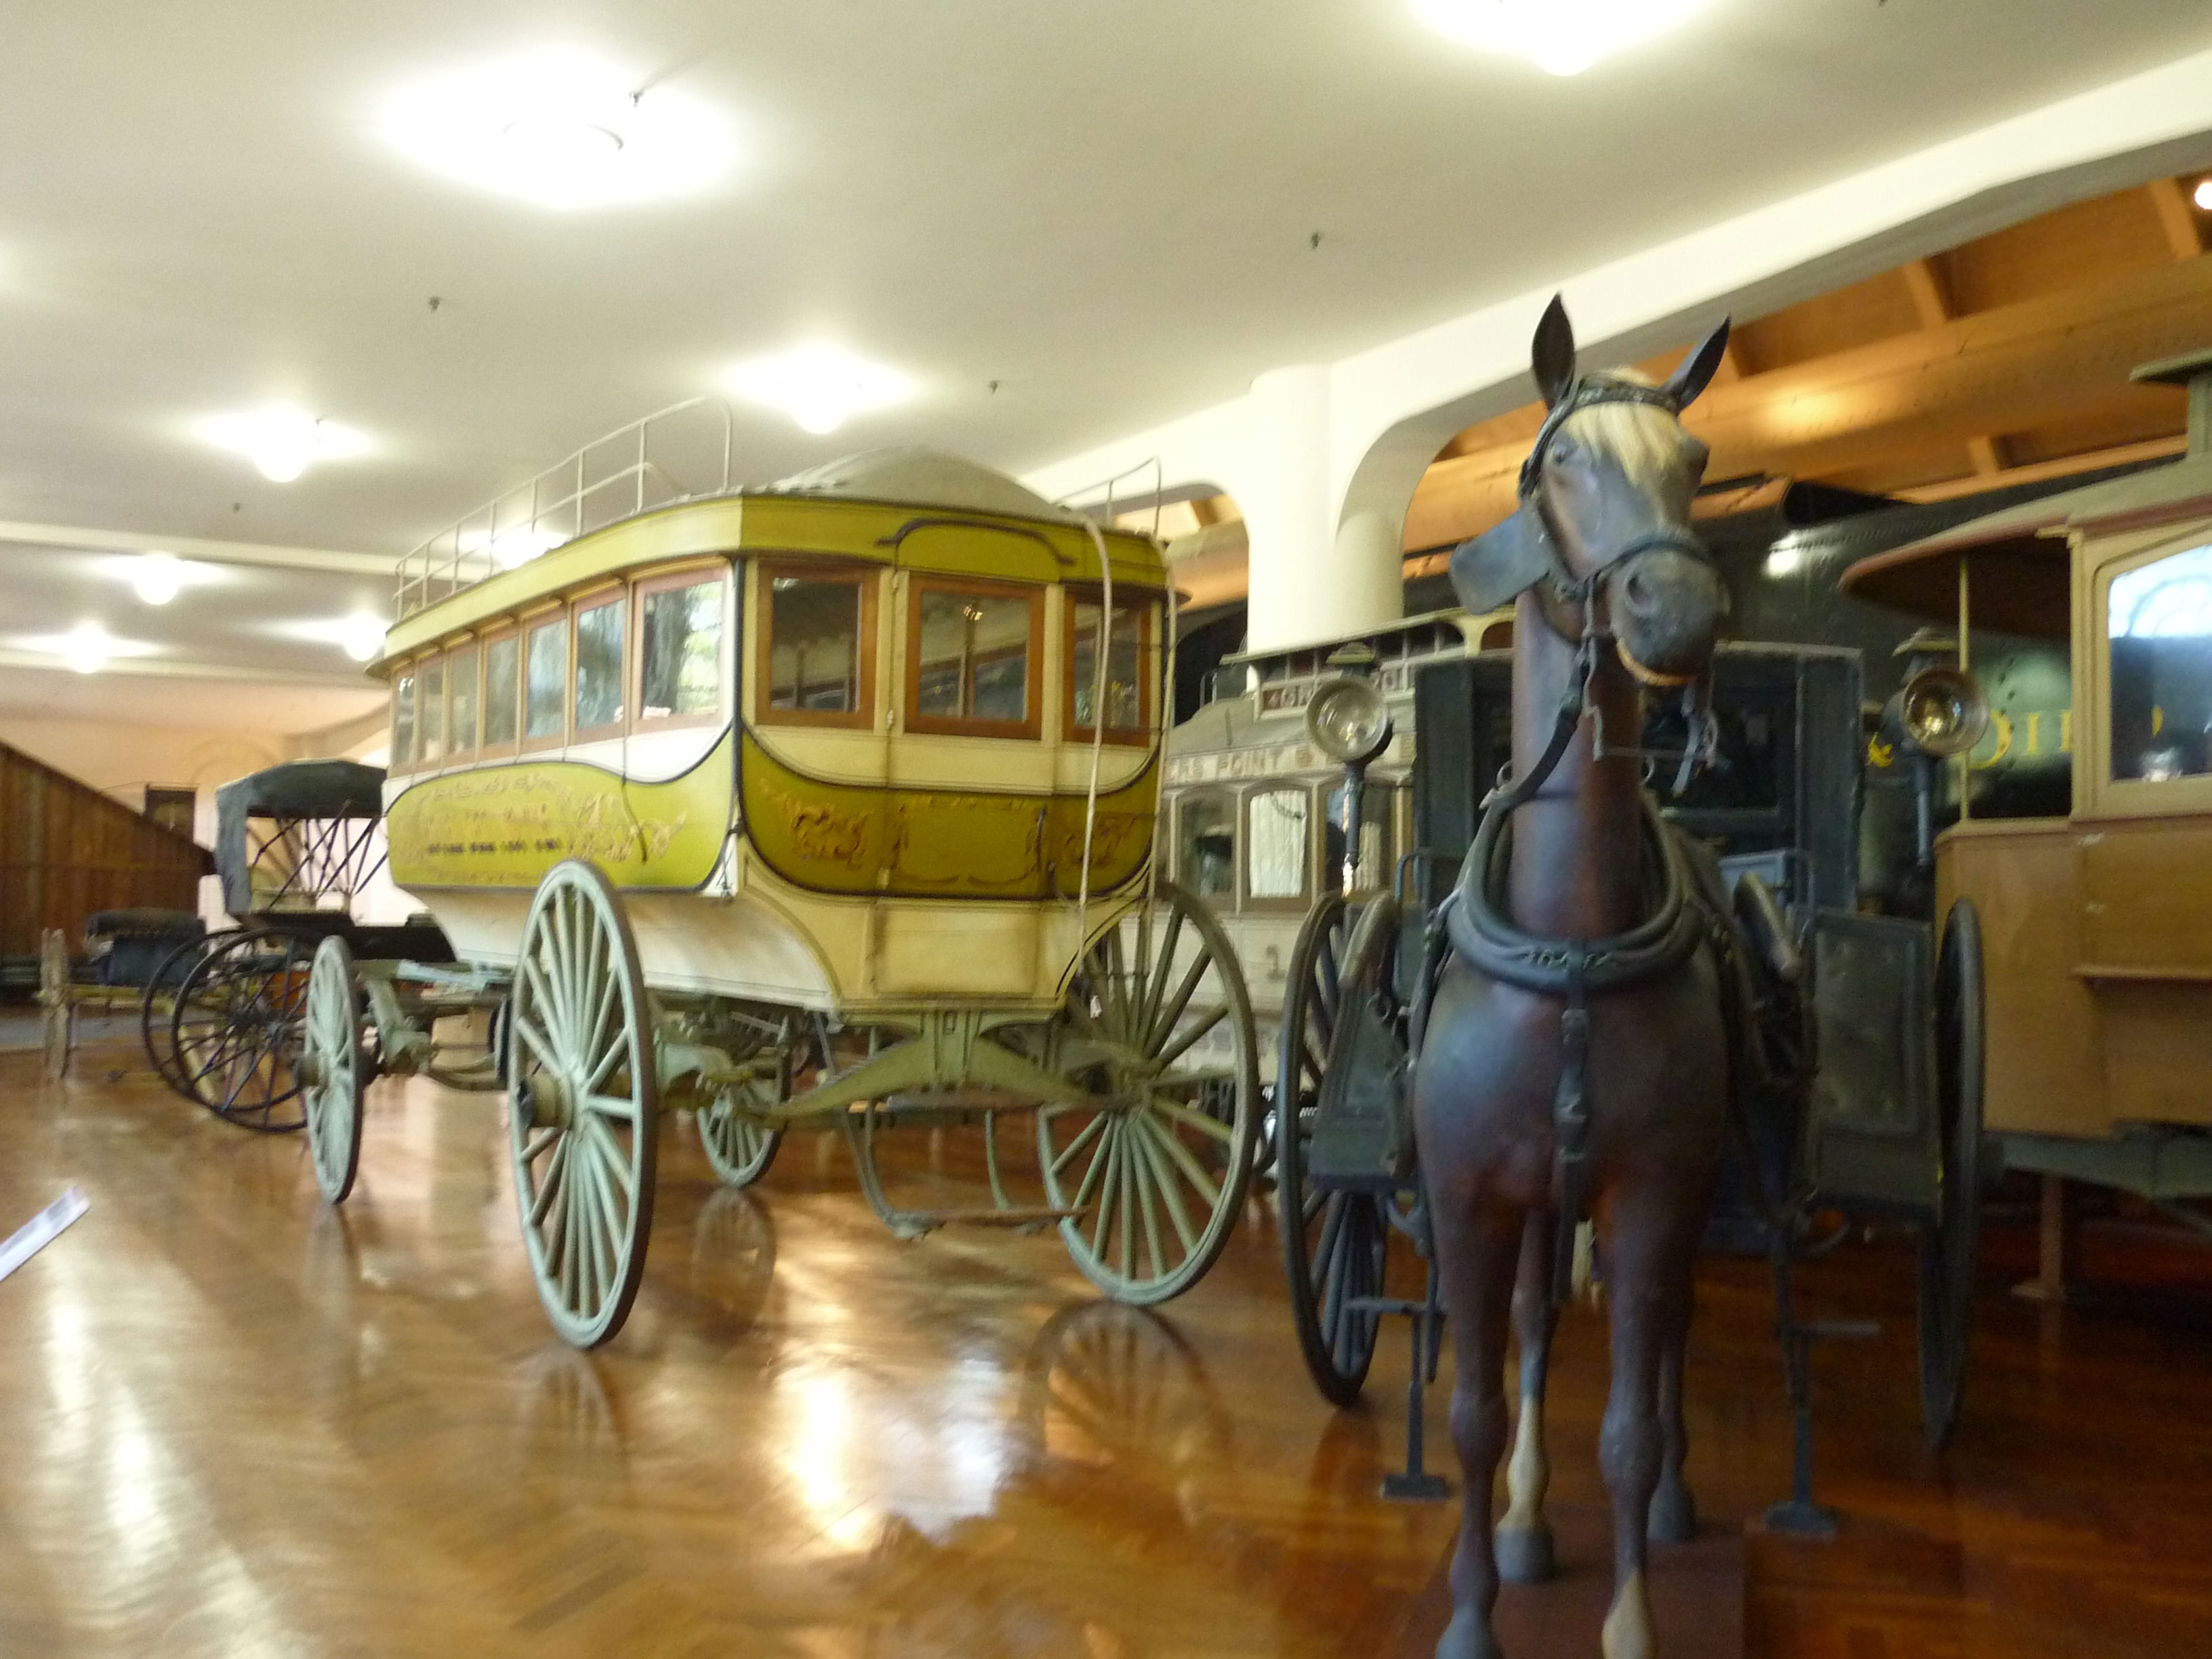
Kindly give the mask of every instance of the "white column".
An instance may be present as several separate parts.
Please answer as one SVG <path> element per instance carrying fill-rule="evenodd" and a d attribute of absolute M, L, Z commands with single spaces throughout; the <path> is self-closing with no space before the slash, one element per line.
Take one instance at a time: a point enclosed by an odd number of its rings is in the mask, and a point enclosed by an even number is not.
<path fill-rule="evenodd" d="M 1398 527 L 1359 519 L 1338 533 L 1331 483 L 1328 369 L 1320 365 L 1304 365 L 1271 370 L 1255 380 L 1250 396 L 1249 453 L 1236 480 L 1237 501 L 1246 523 L 1249 549 L 1249 649 L 1285 648 L 1382 627 L 1402 614 Z"/>

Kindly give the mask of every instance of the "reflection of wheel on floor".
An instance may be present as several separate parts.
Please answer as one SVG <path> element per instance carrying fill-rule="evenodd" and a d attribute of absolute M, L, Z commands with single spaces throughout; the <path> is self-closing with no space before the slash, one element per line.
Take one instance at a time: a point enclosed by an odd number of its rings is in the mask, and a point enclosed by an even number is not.
<path fill-rule="evenodd" d="M 1104 1303 L 1087 1303 L 1061 1310 L 1048 1320 L 1033 1341 L 1024 1367 L 1022 1397 L 1024 1422 L 1034 1443 L 1048 1455 L 1085 1464 L 1131 1459 L 1149 1466 L 1164 1463 L 1178 1470 L 1216 1465 L 1231 1447 L 1233 1423 L 1196 1352 L 1170 1322 L 1147 1310 Z"/>
<path fill-rule="evenodd" d="M 351 951 L 343 939 L 333 934 L 319 945 L 310 972 L 301 1072 L 310 1148 L 319 1188 L 330 1203 L 342 1203 L 352 1190 L 357 1171 L 362 1130 L 362 1100 L 368 1066 L 363 1042 L 361 986 L 355 972 Z"/>
<path fill-rule="evenodd" d="M 178 990 L 171 1017 L 171 1043 L 187 1096 L 228 1121 L 259 1132 L 289 1133 L 305 1126 L 295 1063 L 300 1047 L 310 963 L 308 945 L 296 937 L 270 930 L 248 930 L 228 939 L 194 963 Z"/>
<path fill-rule="evenodd" d="M 654 1199 L 658 1091 L 651 1014 L 632 931 L 615 888 L 595 866 L 573 859 L 556 865 L 541 882 L 525 923 L 508 1004 L 511 1152 L 526 1249 L 543 1304 L 557 1333 L 576 1347 L 595 1346 L 616 1335 L 626 1318 L 642 1275 Z"/>
<path fill-rule="evenodd" d="M 1322 1395 L 1338 1406 L 1358 1400 L 1376 1351 L 1381 1316 L 1352 1307 L 1353 1298 L 1383 1295 L 1393 1228 L 1382 1193 L 1320 1188 L 1309 1173 L 1314 1125 L 1333 1053 L 1342 1054 L 1346 1017 L 1395 1022 L 1398 1014 L 1391 971 L 1396 940 L 1397 906 L 1387 898 L 1375 899 L 1356 914 L 1334 894 L 1322 900 L 1308 915 L 1293 952 L 1286 988 L 1279 1057 L 1277 1133 L 1278 1206 L 1293 1322 L 1307 1367 Z"/>
<path fill-rule="evenodd" d="M 734 1187 L 720 1187 L 709 1193 L 693 1223 L 690 1288 L 692 1295 L 733 1323 L 715 1322 L 714 1332 L 717 1338 L 732 1338 L 751 1328 L 764 1309 L 773 1281 L 776 1248 L 774 1218 L 757 1197 Z"/>
<path fill-rule="evenodd" d="M 1227 937 L 1206 906 L 1172 883 L 1159 883 L 1157 907 L 1140 910 L 1103 933 L 1083 960 L 1060 1017 L 1058 1035 L 1069 1075 L 1114 1103 L 1107 1107 L 1048 1105 L 1037 1114 L 1036 1137 L 1047 1198 L 1053 1207 L 1083 1212 L 1060 1223 L 1062 1237 L 1079 1271 L 1112 1297 L 1137 1305 L 1158 1304 L 1188 1290 L 1218 1258 L 1241 1207 L 1249 1181 L 1258 1111 L 1256 1040 L 1246 988 Z"/>
<path fill-rule="evenodd" d="M 1940 1137 L 1936 1217 L 1920 1238 L 1918 1329 L 1924 1431 L 1931 1445 L 1941 1449 L 1955 1428 L 1961 1403 L 1978 1251 L 1984 1063 L 1984 989 L 1982 946 L 1978 910 L 1969 898 L 1954 903 L 1943 930 L 1936 963 L 1933 1013 Z"/>

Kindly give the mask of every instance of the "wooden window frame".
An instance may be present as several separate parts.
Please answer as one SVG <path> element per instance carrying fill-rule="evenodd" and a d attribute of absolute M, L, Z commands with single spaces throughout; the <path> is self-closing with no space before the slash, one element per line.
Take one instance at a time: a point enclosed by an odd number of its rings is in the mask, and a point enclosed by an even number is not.
<path fill-rule="evenodd" d="M 1242 796 L 1237 790 L 1208 784 L 1184 790 L 1176 798 L 1171 820 L 1170 861 L 1174 879 L 1216 909 L 1241 910 L 1243 903 L 1244 811 Z M 1231 841 L 1231 860 L 1227 891 L 1211 895 L 1201 892 L 1185 864 L 1187 840 L 1184 818 L 1192 807 L 1211 804 L 1225 808 Z"/>
<path fill-rule="evenodd" d="M 867 731 L 876 725 L 876 668 L 879 651 L 878 607 L 881 568 L 841 560 L 795 558 L 756 560 L 755 613 L 758 619 L 754 658 L 753 720 L 757 724 Z M 778 576 L 856 583 L 860 590 L 858 706 L 851 711 L 774 708 L 770 703 L 773 684 L 773 582 Z"/>
<path fill-rule="evenodd" d="M 447 691 L 449 653 L 442 648 L 426 653 L 416 661 L 416 744 L 419 769 L 441 770 L 451 763 L 452 753 L 447 740 L 448 702 Z M 422 677 L 425 671 L 434 665 L 439 669 L 441 690 L 438 715 L 440 725 L 440 751 L 434 758 L 426 754 L 425 699 Z"/>
<path fill-rule="evenodd" d="M 419 768 L 419 735 L 415 716 L 418 711 L 410 706 L 408 726 L 409 748 L 403 757 L 398 747 L 400 701 L 404 694 L 412 705 L 416 697 L 418 659 L 410 659 L 393 666 L 388 723 L 390 751 L 387 769 L 391 773 L 410 773 Z"/>
<path fill-rule="evenodd" d="M 580 629 L 585 614 L 613 605 L 626 605 L 632 592 L 627 584 L 597 586 L 567 600 L 568 666 L 564 723 L 571 744 L 604 741 L 624 736 L 634 705 L 633 611 L 625 611 L 617 645 L 623 655 L 617 672 L 618 711 L 615 720 L 587 727 L 579 725 L 577 703 L 580 673 Z"/>
<path fill-rule="evenodd" d="M 474 635 L 452 643 L 444 653 L 447 664 L 446 682 L 447 761 L 475 758 L 481 746 L 483 668 L 482 641 Z M 475 671 L 473 676 L 476 689 L 474 727 L 465 747 L 457 741 L 453 718 L 455 680 L 453 667 L 455 659 L 463 653 L 471 653 Z"/>
<path fill-rule="evenodd" d="M 2112 680 L 2111 590 L 2118 577 L 2212 544 L 2212 521 L 2197 516 L 2184 526 L 2163 526 L 2154 539 L 2092 547 L 2077 565 L 2080 599 L 2075 599 L 2071 666 L 2075 767 L 2073 816 L 2078 818 L 2173 818 L 2212 811 L 2212 773 L 2187 774 L 2168 780 L 2114 777 L 2112 769 L 2114 696 Z"/>
<path fill-rule="evenodd" d="M 1034 741 L 1041 735 L 1045 587 L 1035 585 L 913 573 L 908 577 L 906 661 L 902 729 L 918 734 L 980 737 Z M 1019 720 L 925 714 L 919 708 L 922 665 L 921 653 L 921 602 L 926 592 L 1021 600 L 1029 606 L 1029 626 L 1025 647 L 1024 717 Z"/>
<path fill-rule="evenodd" d="M 519 753 L 523 726 L 521 695 L 526 646 L 523 628 L 510 620 L 477 637 L 479 666 L 479 744 L 476 752 L 479 758 L 510 758 Z M 489 655 L 491 646 L 512 639 L 516 644 L 515 672 L 507 690 L 509 705 L 514 717 L 514 737 L 496 743 L 481 740 L 489 706 Z"/>
<path fill-rule="evenodd" d="M 731 703 L 728 682 L 735 657 L 729 647 L 734 623 L 729 601 L 732 572 L 727 561 L 714 561 L 657 572 L 637 580 L 632 586 L 632 615 L 631 729 L 638 733 L 719 726 L 726 721 Z M 648 715 L 643 696 L 645 600 L 649 595 L 698 586 L 703 580 L 718 583 L 722 638 L 718 641 L 716 697 L 714 708 L 703 714 Z"/>
<path fill-rule="evenodd" d="M 568 726 L 574 693 L 574 644 L 569 606 L 564 601 L 521 617 L 519 629 L 522 640 L 518 663 L 518 752 L 526 754 L 564 747 L 568 740 Z M 529 644 L 538 629 L 550 626 L 560 629 L 567 657 L 561 697 L 562 717 L 559 728 L 552 734 L 533 738 L 528 734 Z"/>
<path fill-rule="evenodd" d="M 1316 787 L 1288 780 L 1258 783 L 1237 793 L 1237 888 L 1240 909 L 1301 913 L 1312 905 L 1319 884 L 1316 873 L 1321 857 L 1316 849 L 1322 842 L 1316 832 L 1319 823 Z M 1301 891 L 1295 895 L 1258 895 L 1252 890 L 1255 839 L 1251 829 L 1252 808 L 1260 799 L 1275 793 L 1303 798 L 1306 803 L 1305 842 L 1298 864 Z"/>
<path fill-rule="evenodd" d="M 1147 747 L 1160 738 L 1156 730 L 1158 668 L 1153 653 L 1163 598 L 1158 590 L 1143 588 L 1133 601 L 1117 590 L 1115 606 L 1134 603 L 1139 611 L 1138 667 L 1141 726 L 1107 726 L 1103 740 L 1108 744 Z M 1062 671 L 1063 729 L 1067 740 L 1089 744 L 1095 740 L 1095 727 L 1077 722 L 1077 630 L 1079 609 L 1086 603 L 1103 610 L 1103 587 L 1098 584 L 1082 584 L 1065 587 Z"/>

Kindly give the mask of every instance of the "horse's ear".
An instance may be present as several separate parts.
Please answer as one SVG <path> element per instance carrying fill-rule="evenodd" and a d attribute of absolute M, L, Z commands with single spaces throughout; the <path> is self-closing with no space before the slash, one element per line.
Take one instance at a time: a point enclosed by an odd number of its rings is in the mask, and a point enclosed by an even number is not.
<path fill-rule="evenodd" d="M 1706 388 L 1723 362 L 1730 334 L 1730 319 L 1724 318 L 1698 347 L 1686 356 L 1666 384 L 1666 389 L 1673 394 L 1676 409 L 1686 408 Z"/>
<path fill-rule="evenodd" d="M 1462 544 L 1449 557 L 1449 576 L 1459 601 L 1468 612 L 1480 616 L 1511 603 L 1522 592 L 1548 573 L 1551 567 L 1549 544 L 1540 518 L 1525 506 L 1485 534 Z"/>
<path fill-rule="evenodd" d="M 1555 294 L 1539 322 L 1532 343 L 1532 374 L 1547 408 L 1556 405 L 1571 386 L 1575 378 L 1577 350 L 1572 327 L 1565 307 L 1563 295 Z"/>

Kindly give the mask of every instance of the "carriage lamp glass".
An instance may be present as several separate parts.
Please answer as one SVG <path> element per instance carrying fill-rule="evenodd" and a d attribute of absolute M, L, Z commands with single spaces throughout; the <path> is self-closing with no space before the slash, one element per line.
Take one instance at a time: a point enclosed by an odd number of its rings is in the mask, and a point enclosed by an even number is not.
<path fill-rule="evenodd" d="M 1310 737 L 1334 759 L 1346 765 L 1372 761 L 1387 746 L 1392 735 L 1392 721 L 1382 693 L 1365 678 L 1347 677 L 1318 687 L 1307 707 L 1307 723 Z"/>
<path fill-rule="evenodd" d="M 1550 74 L 1562 77 L 1578 75 L 1606 58 L 1651 40 L 1681 23 L 1702 8 L 1705 0 L 1411 0 L 1415 15 L 1436 32 L 1464 45 L 1526 58 Z"/>
<path fill-rule="evenodd" d="M 1910 679 L 1895 698 L 1896 721 L 1904 736 L 1923 752 L 1940 759 L 1962 754 L 1972 749 L 1990 727 L 1989 705 L 1978 681 L 1969 673 L 1955 668 L 1940 665 L 1924 669 Z"/>
<path fill-rule="evenodd" d="M 747 400 L 788 414 L 804 430 L 818 434 L 831 434 L 854 416 L 905 403 L 915 394 L 914 382 L 898 371 L 858 356 L 832 343 L 812 343 L 738 365 L 726 376 L 730 389 Z"/>
<path fill-rule="evenodd" d="M 554 47 L 439 72 L 402 87 L 386 101 L 380 121 L 380 135 L 393 149 L 430 171 L 464 184 L 556 210 L 573 210 L 663 198 L 702 191 L 727 172 L 735 151 L 729 122 L 710 104 L 651 75 L 571 47 Z"/>
<path fill-rule="evenodd" d="M 209 416 L 194 428 L 202 441 L 248 458 L 265 478 L 280 483 L 295 481 L 313 463 L 356 457 L 368 447 L 362 434 L 290 405 L 273 404 L 254 410 Z"/>

